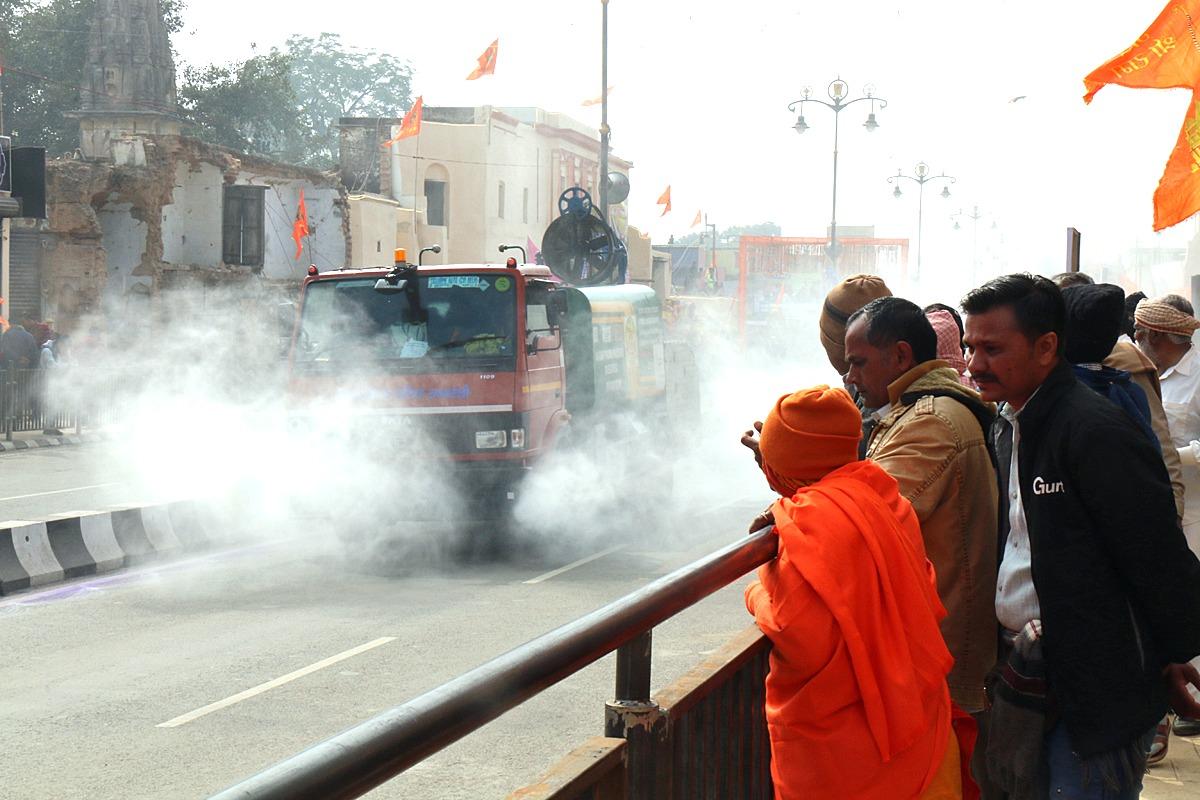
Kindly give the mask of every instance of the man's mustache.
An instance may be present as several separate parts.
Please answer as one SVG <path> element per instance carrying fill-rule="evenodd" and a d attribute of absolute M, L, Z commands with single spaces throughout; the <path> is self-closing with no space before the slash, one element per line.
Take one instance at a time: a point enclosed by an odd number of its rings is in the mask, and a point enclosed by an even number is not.
<path fill-rule="evenodd" d="M 983 381 L 986 382 L 999 382 L 995 376 L 989 373 L 972 373 L 971 378 L 977 382 Z"/>

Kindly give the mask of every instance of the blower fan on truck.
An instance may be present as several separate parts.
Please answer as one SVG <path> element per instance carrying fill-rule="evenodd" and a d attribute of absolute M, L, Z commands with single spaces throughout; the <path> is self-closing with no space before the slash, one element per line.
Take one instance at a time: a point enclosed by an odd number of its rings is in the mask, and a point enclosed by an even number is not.
<path fill-rule="evenodd" d="M 542 252 L 544 261 L 554 274 L 569 285 L 579 287 L 599 286 L 624 282 L 628 258 L 625 245 L 608 223 L 599 208 L 593 205 L 591 195 L 580 187 L 572 187 L 562 193 L 558 201 L 560 216 L 551 223 L 544 234 Z"/>

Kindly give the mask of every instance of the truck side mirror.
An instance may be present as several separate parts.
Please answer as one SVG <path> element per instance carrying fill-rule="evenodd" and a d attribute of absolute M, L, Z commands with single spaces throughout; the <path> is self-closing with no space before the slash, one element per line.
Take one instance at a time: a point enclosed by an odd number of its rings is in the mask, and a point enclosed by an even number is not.
<path fill-rule="evenodd" d="M 538 353 L 554 351 L 561 347 L 561 334 L 552 331 L 548 332 L 535 332 L 530 336 L 526 351 L 530 355 L 534 355 Z"/>
<path fill-rule="evenodd" d="M 565 293 L 560 291 L 554 291 L 548 294 L 547 306 L 549 321 L 552 327 L 557 327 L 561 325 L 567 316 L 567 298 Z"/>

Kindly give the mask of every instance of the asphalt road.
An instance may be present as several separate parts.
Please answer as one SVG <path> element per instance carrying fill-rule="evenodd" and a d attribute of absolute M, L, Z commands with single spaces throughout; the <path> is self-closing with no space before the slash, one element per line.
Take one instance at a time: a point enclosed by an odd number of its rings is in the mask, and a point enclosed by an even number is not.
<path fill-rule="evenodd" d="M 113 455 L 114 443 L 93 443 L 0 453 L 0 522 L 12 520 L 41 520 L 56 514 L 78 511 L 102 510 L 111 506 L 141 505 L 176 498 L 159 489 L 153 489 L 138 470 Z"/>
<path fill-rule="evenodd" d="M 461 555 L 437 564 L 411 565 L 401 546 L 348 556 L 318 522 L 296 523 L 284 537 L 186 562 L 0 599 L 0 785 L 4 796 L 34 798 L 201 798 L 315 742 L 439 684 L 494 656 L 639 587 L 743 534 L 766 495 L 718 497 L 671 517 L 667 525 L 620 539 L 592 540 L 574 550 L 526 551 L 505 558 L 472 558 Z M 415 767 L 371 797 L 475 800 L 504 795 L 531 781 L 568 750 L 603 730 L 603 703 L 612 697 L 613 665 L 610 656 Z M 656 689 L 691 668 L 750 622 L 741 599 L 742 580 L 655 630 L 654 683 Z M 14 489 L 2 460 L 6 496 L 0 518 L 33 508 L 16 495 L 62 486 L 71 500 L 121 502 L 139 487 L 120 483 L 121 475 L 86 475 L 102 459 L 80 456 L 74 471 L 58 468 L 57 451 L 23 455 L 30 477 Z M 103 483 L 103 476 L 120 485 L 84 489 L 84 480 Z"/>

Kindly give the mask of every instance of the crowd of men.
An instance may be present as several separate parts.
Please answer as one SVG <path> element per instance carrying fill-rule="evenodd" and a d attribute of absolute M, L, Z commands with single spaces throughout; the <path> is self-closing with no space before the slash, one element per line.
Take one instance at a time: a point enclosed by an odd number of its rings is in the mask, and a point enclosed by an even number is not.
<path fill-rule="evenodd" d="M 1186 299 L 1173 295 L 1151 300 L 1072 272 L 1052 279 L 1026 274 L 1003 275 L 970 292 L 957 309 L 940 303 L 924 308 L 893 295 L 877 276 L 850 277 L 830 291 L 820 317 L 820 340 L 845 387 L 819 386 L 784 396 L 743 438 L 779 499 L 751 524 L 752 532 L 774 525 L 779 551 L 746 592 L 747 606 L 774 645 L 767 683 L 767 715 L 778 798 L 1055 798 L 1127 800 L 1140 796 L 1145 769 L 1165 757 L 1172 723 L 1177 736 L 1200 735 L 1200 675 L 1191 661 L 1200 655 L 1200 362 L 1191 340 L 1200 323 Z"/>

